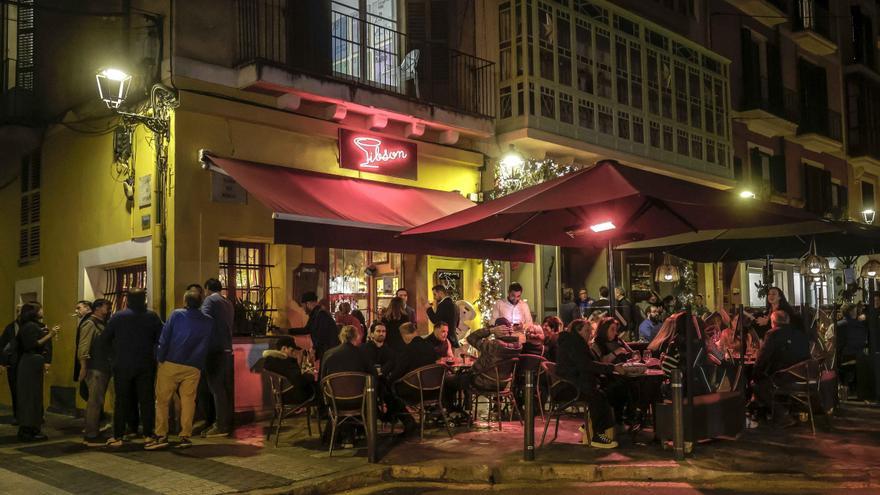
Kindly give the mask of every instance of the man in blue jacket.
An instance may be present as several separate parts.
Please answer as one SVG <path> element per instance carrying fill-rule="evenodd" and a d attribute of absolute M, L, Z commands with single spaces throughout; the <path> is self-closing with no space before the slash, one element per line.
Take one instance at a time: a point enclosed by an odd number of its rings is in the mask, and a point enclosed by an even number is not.
<path fill-rule="evenodd" d="M 214 324 L 213 319 L 201 312 L 202 296 L 198 291 L 188 290 L 184 295 L 185 308 L 175 310 L 169 317 L 162 330 L 159 340 L 157 352 L 158 369 L 156 384 L 156 416 L 155 433 L 158 438 L 145 444 L 145 450 L 154 450 L 167 447 L 169 443 L 167 436 L 169 403 L 175 391 L 179 392 L 181 407 L 181 426 L 179 447 L 188 447 L 192 445 L 189 439 L 192 433 L 196 394 L 200 376 L 200 370 L 205 368 L 207 354 L 212 346 Z"/>
<path fill-rule="evenodd" d="M 205 281 L 205 289 L 206 295 L 201 308 L 202 312 L 214 319 L 214 342 L 207 358 L 205 372 L 207 383 L 213 397 L 214 408 L 213 415 L 207 413 L 206 422 L 210 423 L 209 419 L 216 419 L 215 425 L 203 432 L 202 437 L 218 437 L 230 435 L 232 428 L 234 410 L 233 399 L 234 394 L 233 381 L 233 366 L 232 337 L 234 321 L 234 307 L 231 301 L 221 294 L 222 285 L 219 280 L 212 278 Z"/>

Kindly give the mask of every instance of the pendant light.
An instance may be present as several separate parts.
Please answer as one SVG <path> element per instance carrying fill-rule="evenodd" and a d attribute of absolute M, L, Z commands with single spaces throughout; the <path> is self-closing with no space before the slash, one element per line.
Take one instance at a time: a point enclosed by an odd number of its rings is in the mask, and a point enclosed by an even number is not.
<path fill-rule="evenodd" d="M 801 260 L 801 271 L 802 275 L 815 279 L 823 277 L 831 272 L 831 270 L 827 260 L 823 257 L 818 255 L 816 249 L 815 238 L 811 242 L 810 250 L 804 256 Z"/>
<path fill-rule="evenodd" d="M 680 281 L 680 271 L 678 267 L 672 263 L 671 258 L 669 254 L 665 254 L 663 262 L 657 269 L 655 275 L 655 281 L 659 283 L 672 283 Z"/>

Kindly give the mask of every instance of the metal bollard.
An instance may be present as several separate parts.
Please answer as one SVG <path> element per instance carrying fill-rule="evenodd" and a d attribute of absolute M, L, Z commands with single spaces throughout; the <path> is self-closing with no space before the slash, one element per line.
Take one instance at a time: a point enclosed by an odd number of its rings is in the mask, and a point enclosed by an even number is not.
<path fill-rule="evenodd" d="M 526 369 L 524 377 L 524 431 L 523 438 L 524 442 L 523 459 L 526 461 L 533 461 L 535 457 L 534 436 L 534 403 L 535 393 L 534 372 Z"/>
<path fill-rule="evenodd" d="M 365 427 L 367 439 L 367 454 L 369 463 L 377 463 L 377 400 L 375 388 L 375 377 L 369 374 L 366 379 L 365 402 Z"/>
<path fill-rule="evenodd" d="M 674 369 L 672 373 L 671 381 L 672 393 L 673 419 L 673 440 L 674 456 L 676 460 L 684 460 L 684 436 L 683 413 L 682 373 L 680 369 Z"/>

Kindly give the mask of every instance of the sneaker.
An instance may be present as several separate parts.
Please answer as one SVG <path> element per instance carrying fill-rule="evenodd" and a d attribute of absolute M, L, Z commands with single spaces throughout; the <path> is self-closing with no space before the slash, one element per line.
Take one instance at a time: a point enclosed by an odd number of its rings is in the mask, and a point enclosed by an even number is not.
<path fill-rule="evenodd" d="M 188 437 L 180 437 L 180 439 L 177 445 L 176 444 L 176 448 L 181 449 L 185 449 L 191 447 L 192 447 L 192 443 Z"/>
<path fill-rule="evenodd" d="M 109 447 L 120 447 L 124 444 L 123 439 L 114 437 L 110 437 L 107 441 L 105 445 Z"/>
<path fill-rule="evenodd" d="M 160 437 L 152 439 L 144 445 L 145 450 L 156 450 L 163 449 L 169 446 L 169 442 L 167 436 L 163 436 L 165 437 Z"/>
<path fill-rule="evenodd" d="M 107 442 L 97 437 L 93 438 L 84 438 L 83 445 L 90 447 L 99 447 L 106 446 Z"/>
<path fill-rule="evenodd" d="M 214 426 L 202 432 L 201 435 L 204 439 L 205 438 L 228 437 L 230 432 L 222 430 L 216 426 Z"/>
<path fill-rule="evenodd" d="M 604 434 L 597 434 L 593 436 L 590 446 L 597 448 L 604 449 L 610 449 L 618 447 L 618 443 L 610 439 Z"/>

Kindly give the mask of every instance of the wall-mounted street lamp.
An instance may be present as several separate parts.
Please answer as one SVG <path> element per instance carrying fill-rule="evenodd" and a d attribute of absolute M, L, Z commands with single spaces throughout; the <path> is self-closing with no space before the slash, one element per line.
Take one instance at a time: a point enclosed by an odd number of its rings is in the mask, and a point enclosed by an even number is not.
<path fill-rule="evenodd" d="M 872 209 L 866 209 L 862 211 L 863 218 L 865 223 L 868 224 L 873 224 L 873 223 L 875 219 L 875 214 L 876 212 Z"/>
<path fill-rule="evenodd" d="M 153 223 L 158 229 L 157 243 L 160 250 L 159 260 L 159 310 L 162 317 L 167 317 L 167 297 L 166 293 L 167 267 L 167 251 L 165 211 L 165 186 L 167 178 L 168 147 L 170 143 L 171 124 L 171 111 L 179 105 L 177 92 L 160 84 L 155 84 L 151 87 L 149 105 L 138 113 L 127 112 L 119 110 L 126 100 L 133 80 L 133 76 L 116 68 L 104 68 L 96 74 L 98 94 L 108 108 L 121 117 L 123 127 L 130 129 L 142 124 L 154 133 L 154 146 L 155 150 L 154 161 L 155 168 L 153 177 L 155 197 L 154 204 Z M 131 188 L 133 178 L 128 176 L 126 182 Z"/>
<path fill-rule="evenodd" d="M 874 259 L 870 259 L 861 267 L 860 274 L 861 278 L 866 279 L 866 280 L 880 278 L 880 261 Z"/>
<path fill-rule="evenodd" d="M 744 190 L 739 193 L 739 197 L 743 199 L 755 199 L 758 197 L 757 196 L 753 191 L 749 190 Z"/>

